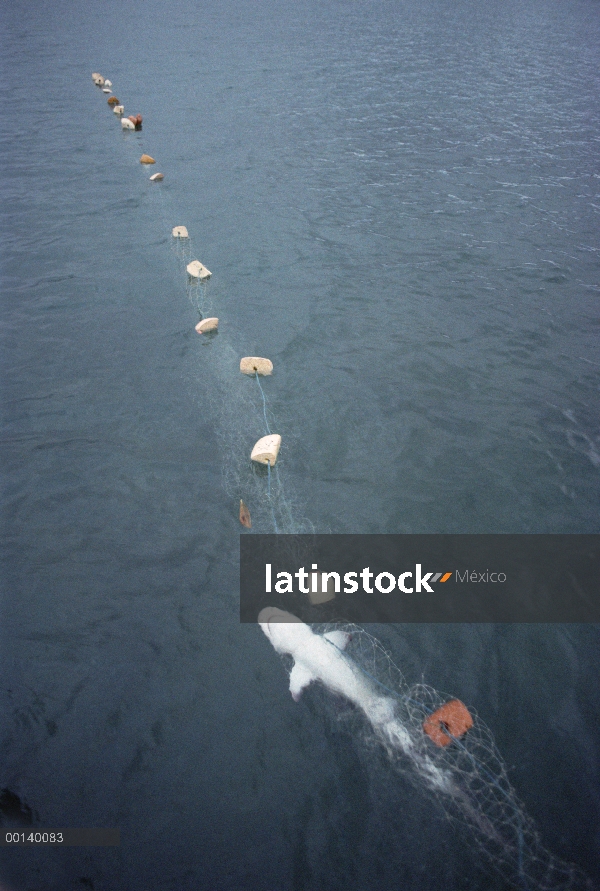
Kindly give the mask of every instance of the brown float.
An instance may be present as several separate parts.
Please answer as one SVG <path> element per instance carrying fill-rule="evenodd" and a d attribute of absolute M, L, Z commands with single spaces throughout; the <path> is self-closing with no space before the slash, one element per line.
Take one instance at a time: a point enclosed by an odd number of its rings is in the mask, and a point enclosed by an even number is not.
<path fill-rule="evenodd" d="M 251 518 L 249 510 L 241 498 L 240 503 L 239 518 L 240 522 L 243 526 L 247 528 L 251 528 Z"/>

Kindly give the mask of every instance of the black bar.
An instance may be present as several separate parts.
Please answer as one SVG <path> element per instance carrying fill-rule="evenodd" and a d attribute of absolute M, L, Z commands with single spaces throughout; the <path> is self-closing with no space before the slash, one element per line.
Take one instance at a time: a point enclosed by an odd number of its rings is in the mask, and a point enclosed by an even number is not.
<path fill-rule="evenodd" d="M 241 535 L 240 592 L 240 621 L 254 623 L 264 607 L 276 607 L 307 622 L 396 623 L 500 622 L 515 623 L 600 623 L 600 535 L 511 534 L 446 535 Z M 310 573 L 314 563 L 320 572 L 337 573 L 341 589 L 327 600 L 319 603 L 306 588 L 308 583 L 300 570 Z M 369 570 L 363 584 L 344 583 L 345 574 L 357 581 L 364 568 Z"/>
<path fill-rule="evenodd" d="M 72 828 L 60 829 L 22 828 L 8 829 L 2 828 L 0 832 L 0 847 L 10 847 L 35 846 L 39 847 L 60 846 L 120 846 L 120 830 L 111 828 Z"/>

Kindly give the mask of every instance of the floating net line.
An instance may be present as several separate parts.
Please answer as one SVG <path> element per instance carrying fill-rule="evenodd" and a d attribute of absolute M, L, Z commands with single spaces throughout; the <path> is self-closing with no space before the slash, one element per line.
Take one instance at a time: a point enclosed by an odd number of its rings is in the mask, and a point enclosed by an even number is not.
<path fill-rule="evenodd" d="M 262 383 L 257 372 L 253 377 L 240 372 L 240 360 L 243 354 L 236 351 L 226 336 L 219 331 L 219 335 L 204 335 L 210 338 L 210 372 L 216 387 L 208 387 L 203 394 L 217 419 L 217 436 L 221 459 L 224 490 L 237 506 L 242 498 L 251 511 L 252 527 L 255 531 L 282 533 L 297 533 L 313 530 L 308 520 L 297 520 L 302 511 L 299 500 L 286 492 L 280 465 L 285 463 L 285 455 L 294 438 L 286 433 L 282 447 L 283 453 L 274 466 L 260 464 L 250 460 L 250 450 L 257 439 L 279 429 L 265 392 L 268 383 Z M 213 279 L 195 282 L 187 275 L 186 268 L 190 257 L 198 255 L 191 239 L 172 239 L 172 250 L 183 280 L 187 279 L 186 294 L 199 319 L 218 314 L 221 310 L 220 301 L 213 296 Z M 187 245 L 177 243 L 189 241 Z"/>
<path fill-rule="evenodd" d="M 217 419 L 217 436 L 222 467 L 223 488 L 236 506 L 242 499 L 251 511 L 252 527 L 255 531 L 282 533 L 297 533 L 313 530 L 308 520 L 298 520 L 302 510 L 299 500 L 286 492 L 280 464 L 285 464 L 285 456 L 295 438 L 286 433 L 283 437 L 282 452 L 274 466 L 261 464 L 250 460 L 250 450 L 258 439 L 275 431 L 280 432 L 266 393 L 271 380 L 262 378 L 256 372 L 253 377 L 240 372 L 240 363 L 243 353 L 236 351 L 226 336 L 220 333 L 204 335 L 210 339 L 210 373 L 216 386 L 206 388 L 203 395 Z M 173 238 L 172 251 L 182 278 L 186 283 L 187 298 L 200 319 L 219 315 L 222 310 L 218 297 L 213 296 L 213 279 L 195 281 L 187 275 L 186 268 L 191 258 L 198 256 L 192 239 Z"/>
<path fill-rule="evenodd" d="M 225 334 L 215 331 L 200 335 L 210 347 L 210 359 L 202 364 L 209 384 L 202 389 L 202 406 L 208 404 L 216 420 L 216 432 L 221 460 L 223 486 L 236 511 L 241 500 L 249 507 L 253 532 L 293 533 L 314 532 L 314 527 L 303 515 L 303 505 L 284 483 L 282 466 L 297 437 L 288 430 L 283 432 L 281 452 L 274 466 L 257 463 L 249 459 L 252 446 L 260 438 L 274 431 L 281 432 L 270 407 L 267 394 L 268 383 L 261 383 L 258 373 L 252 378 L 240 372 L 240 359 L 246 354 L 236 350 Z M 171 234 L 175 227 L 184 224 L 161 183 L 150 182 L 146 165 L 140 164 L 138 152 L 143 151 L 143 135 L 138 131 L 123 130 L 123 136 L 147 185 L 147 193 L 162 222 L 163 230 L 169 243 L 174 280 L 178 288 L 185 288 L 186 297 L 196 313 L 198 322 L 209 317 L 226 317 L 226 308 L 212 277 L 204 279 L 189 275 L 186 266 L 203 255 L 192 234 L 185 237 L 176 237 Z"/>
<path fill-rule="evenodd" d="M 313 632 L 323 635 L 332 631 L 343 632 L 348 641 L 343 650 L 330 640 L 329 644 L 373 686 L 373 690 L 393 707 L 392 717 L 379 725 L 370 727 L 369 736 L 382 746 L 394 768 L 421 790 L 424 786 L 438 801 L 447 817 L 467 828 L 486 862 L 513 887 L 526 891 L 593 891 L 594 884 L 578 867 L 558 859 L 545 848 L 538 832 L 510 783 L 505 765 L 496 747 L 490 730 L 476 713 L 468 709 L 472 724 L 464 734 L 454 736 L 442 720 L 437 730 L 448 739 L 438 746 L 424 728 L 425 721 L 434 722 L 436 714 L 453 699 L 422 683 L 410 686 L 388 653 L 377 639 L 358 625 L 337 624 L 311 625 Z M 291 659 L 284 656 L 283 660 L 289 672 Z"/>

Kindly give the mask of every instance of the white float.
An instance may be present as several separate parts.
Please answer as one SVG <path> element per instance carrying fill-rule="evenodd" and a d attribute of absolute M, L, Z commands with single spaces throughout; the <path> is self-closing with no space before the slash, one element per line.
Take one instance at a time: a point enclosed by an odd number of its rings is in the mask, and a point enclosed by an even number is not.
<path fill-rule="evenodd" d="M 277 434 L 270 434 L 258 440 L 252 450 L 251 456 L 251 460 L 258 463 L 271 465 L 271 467 L 275 465 L 280 448 L 281 442 L 281 436 Z"/>
<path fill-rule="evenodd" d="M 122 105 L 116 105 L 112 108 L 115 114 L 123 115 L 124 113 L 124 106 Z"/>
<path fill-rule="evenodd" d="M 156 173 L 150 177 L 150 181 L 155 182 L 160 181 L 164 179 L 164 174 L 159 172 Z"/>
<path fill-rule="evenodd" d="M 108 94 L 112 93 L 112 91 L 111 89 L 107 87 L 103 87 L 103 93 Z"/>
<path fill-rule="evenodd" d="M 106 79 L 104 82 L 104 85 L 107 87 L 112 87 L 112 83 L 110 80 Z"/>
<path fill-rule="evenodd" d="M 212 317 L 201 320 L 195 327 L 195 329 L 199 334 L 203 334 L 218 328 L 219 319 L 215 317 Z"/>
<path fill-rule="evenodd" d="M 191 277 L 196 278 L 202 280 L 207 278 L 211 276 L 211 272 L 199 261 L 195 260 L 188 264 L 186 268 L 188 273 Z"/>
<path fill-rule="evenodd" d="M 240 371 L 245 374 L 253 376 L 257 373 L 264 376 L 273 374 L 273 363 L 268 359 L 261 357 L 243 357 L 240 362 Z"/>
<path fill-rule="evenodd" d="M 122 118 L 121 121 L 121 125 L 124 130 L 135 130 L 135 125 L 127 118 Z"/>
<path fill-rule="evenodd" d="M 184 226 L 177 226 L 172 229 L 172 233 L 173 237 L 180 238 L 188 238 L 188 229 Z"/>
<path fill-rule="evenodd" d="M 309 578 L 309 599 L 311 603 L 315 605 L 324 603 L 330 601 L 335 598 L 336 594 L 335 589 L 335 580 L 329 577 L 325 586 L 323 583 L 323 573 L 319 571 L 310 573 Z"/>

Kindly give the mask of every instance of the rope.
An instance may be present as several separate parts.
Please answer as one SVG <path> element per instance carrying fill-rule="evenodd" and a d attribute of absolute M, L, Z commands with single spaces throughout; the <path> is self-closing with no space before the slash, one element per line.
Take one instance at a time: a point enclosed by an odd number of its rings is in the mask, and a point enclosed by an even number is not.
<path fill-rule="evenodd" d="M 272 518 L 276 534 L 279 534 L 278 531 L 277 523 L 271 499 L 271 468 L 270 461 L 267 462 L 268 472 L 268 495 L 267 495 L 270 505 Z"/>
<path fill-rule="evenodd" d="M 270 507 L 275 533 L 279 534 L 278 528 L 271 496 L 271 466 L 270 461 L 267 462 L 268 472 L 268 488 L 267 495 Z M 271 433 L 267 417 L 266 397 L 260 382 L 258 371 L 255 369 L 255 378 L 259 388 L 262 397 L 263 407 L 263 413 L 266 431 L 269 436 Z"/>
<path fill-rule="evenodd" d="M 266 398 L 259 379 L 258 371 L 256 369 L 255 374 L 255 378 L 262 396 L 263 406 L 263 412 L 265 423 L 266 431 L 269 436 L 271 433 L 268 422 L 266 408 Z"/>

